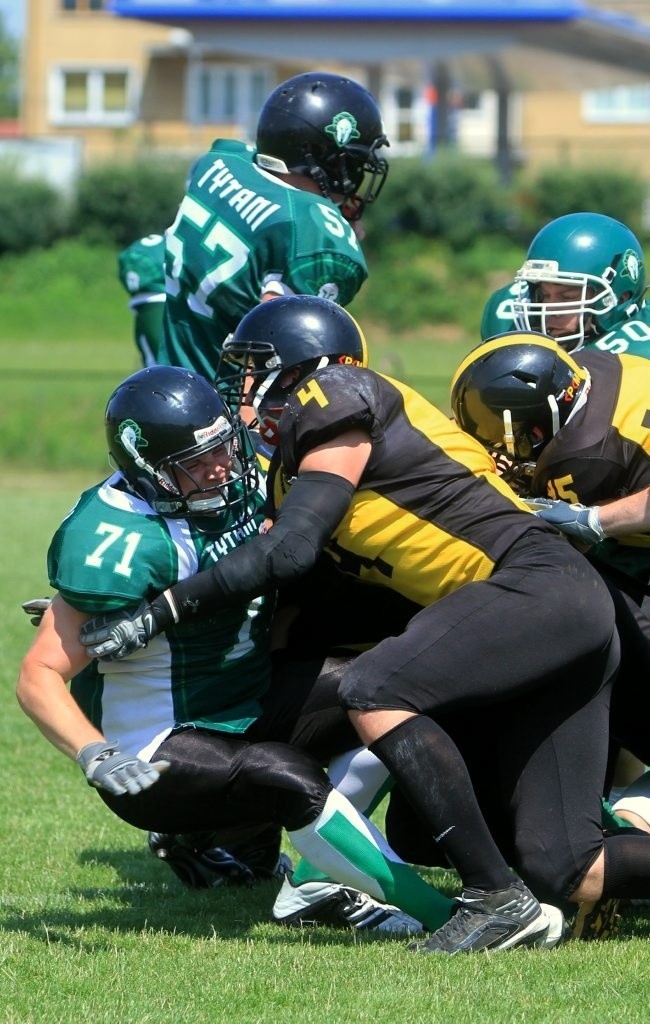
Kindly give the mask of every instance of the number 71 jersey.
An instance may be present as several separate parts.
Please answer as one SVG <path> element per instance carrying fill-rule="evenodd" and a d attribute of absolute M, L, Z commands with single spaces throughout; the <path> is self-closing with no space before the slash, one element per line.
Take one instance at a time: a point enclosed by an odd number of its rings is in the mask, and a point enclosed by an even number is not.
<path fill-rule="evenodd" d="M 94 677 L 84 674 L 73 681 L 72 694 L 90 719 L 110 737 L 119 738 L 125 749 L 148 754 L 173 727 L 186 726 L 241 732 L 260 714 L 259 698 L 271 683 L 268 643 L 272 601 L 268 594 L 219 608 L 209 618 L 177 624 L 153 640 L 148 647 L 118 662 L 99 661 Z M 209 566 L 257 533 L 262 514 L 240 527 L 228 511 L 209 534 L 187 519 L 167 519 L 156 514 L 143 500 L 126 491 L 120 473 L 85 492 L 55 534 L 48 553 L 49 582 L 72 607 L 92 615 L 123 608 L 134 610 L 144 598 L 150 598 L 187 576 Z M 262 507 L 263 493 L 252 499 Z"/>

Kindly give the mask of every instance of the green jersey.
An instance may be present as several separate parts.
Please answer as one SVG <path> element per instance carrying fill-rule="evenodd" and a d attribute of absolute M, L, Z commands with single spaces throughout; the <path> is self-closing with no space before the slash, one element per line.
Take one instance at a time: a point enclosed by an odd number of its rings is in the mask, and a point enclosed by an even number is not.
<path fill-rule="evenodd" d="M 585 343 L 585 349 L 597 349 L 617 355 L 626 353 L 650 359 L 650 306 L 643 303 L 632 317 L 623 319 L 605 334 L 588 338 Z M 519 330 L 514 318 L 513 299 L 519 295 L 519 284 L 512 284 L 503 287 L 494 292 L 484 307 L 481 326 L 481 339 L 485 341 L 499 334 Z"/>
<path fill-rule="evenodd" d="M 354 230 L 329 199 L 296 188 L 256 166 L 253 147 L 231 140 L 217 140 L 210 151 L 197 162 L 175 220 L 166 233 L 167 297 L 159 362 L 189 368 L 213 380 L 223 340 L 260 300 L 264 279 L 273 274 L 294 292 L 324 296 L 345 306 L 351 301 L 367 277 L 367 266 Z"/>
<path fill-rule="evenodd" d="M 156 364 L 162 333 L 164 306 L 166 300 L 164 263 L 165 255 L 165 241 L 163 235 L 151 234 L 135 241 L 118 254 L 118 278 L 131 297 L 129 305 L 134 315 L 135 342 L 140 352 L 143 364 L 147 366 Z"/>
<path fill-rule="evenodd" d="M 176 625 L 124 660 L 96 662 L 73 680 L 72 694 L 93 723 L 124 748 L 148 759 L 173 728 L 188 726 L 242 733 L 260 714 L 259 699 L 270 686 L 269 630 L 273 599 L 268 595 L 222 607 L 212 618 Z M 255 496 L 256 516 L 243 527 L 227 511 L 219 519 L 219 533 L 202 532 L 210 520 L 164 519 L 141 499 L 127 492 L 120 473 L 85 492 L 56 532 L 48 553 L 49 581 L 73 607 L 93 615 L 124 607 L 135 609 L 139 603 L 212 564 L 258 532 L 264 494 Z"/>

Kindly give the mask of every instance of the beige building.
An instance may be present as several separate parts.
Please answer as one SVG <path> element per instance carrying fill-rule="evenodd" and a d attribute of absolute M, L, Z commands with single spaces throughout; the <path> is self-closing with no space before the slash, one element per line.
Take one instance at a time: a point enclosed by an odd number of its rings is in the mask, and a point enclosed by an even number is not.
<path fill-rule="evenodd" d="M 498 35 L 486 36 L 484 27 L 465 25 L 463 39 L 436 34 L 437 48 L 412 46 L 394 22 L 377 23 L 363 35 L 331 25 L 337 45 L 328 45 L 321 27 L 302 21 L 298 27 L 304 38 L 290 45 L 283 37 L 295 39 L 296 26 L 282 37 L 273 27 L 248 21 L 245 33 L 236 34 L 231 23 L 169 19 L 167 24 L 114 15 L 101 0 L 29 0 L 23 59 L 22 122 L 25 135 L 34 140 L 74 140 L 81 148 L 84 162 L 125 157 L 135 152 L 173 152 L 192 158 L 217 135 L 250 138 L 262 99 L 277 82 L 311 66 L 344 71 L 367 83 L 380 101 L 394 155 L 428 152 L 439 142 L 450 141 L 468 153 L 510 160 L 532 167 L 557 160 L 641 167 L 650 181 L 650 0 L 591 4 L 635 17 L 648 25 L 647 64 L 644 71 L 642 43 L 634 43 L 634 62 L 626 60 L 625 31 L 608 63 L 572 57 L 569 45 L 554 53 L 554 41 L 536 48 L 540 33 L 504 40 Z M 588 37 L 597 57 L 606 43 Z M 339 65 L 322 59 L 322 52 L 339 56 Z"/>

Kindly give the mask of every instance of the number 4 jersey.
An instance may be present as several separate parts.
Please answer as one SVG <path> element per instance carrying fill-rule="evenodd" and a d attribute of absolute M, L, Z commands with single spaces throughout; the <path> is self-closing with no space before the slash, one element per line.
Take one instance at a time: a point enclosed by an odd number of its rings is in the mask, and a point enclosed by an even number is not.
<path fill-rule="evenodd" d="M 89 718 L 111 739 L 118 740 L 123 748 L 149 757 L 174 727 L 191 726 L 237 732 L 245 730 L 259 714 L 258 700 L 270 683 L 268 636 L 272 600 L 261 597 L 222 608 L 211 618 L 178 625 L 152 641 L 148 647 L 121 661 L 96 661 L 72 681 L 72 694 Z M 56 532 L 48 553 L 49 581 L 72 607 L 92 615 L 124 607 L 135 610 L 139 603 L 212 563 L 257 533 L 260 515 L 241 528 L 227 512 L 216 520 L 220 532 L 204 532 L 191 520 L 161 518 L 142 500 L 127 492 L 119 474 L 85 492 Z M 262 493 L 254 500 L 262 504 Z M 200 525 L 210 526 L 207 517 Z"/>

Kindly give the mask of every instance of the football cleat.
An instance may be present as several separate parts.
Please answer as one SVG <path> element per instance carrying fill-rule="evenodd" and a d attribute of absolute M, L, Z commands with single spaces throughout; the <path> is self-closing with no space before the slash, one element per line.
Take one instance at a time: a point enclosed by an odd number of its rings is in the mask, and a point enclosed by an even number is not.
<path fill-rule="evenodd" d="M 620 920 L 619 906 L 622 900 L 615 898 L 580 903 L 570 934 L 569 938 L 585 941 L 604 940 L 609 938 L 618 931 Z"/>
<path fill-rule="evenodd" d="M 148 833 L 148 845 L 152 854 L 166 863 L 187 888 L 211 888 L 223 885 L 236 885 L 251 886 L 260 881 L 283 878 L 292 867 L 290 859 L 279 851 L 280 835 L 278 830 L 277 837 L 269 832 L 247 841 L 234 844 L 228 849 L 213 844 L 217 838 L 214 833 L 170 834 L 152 832 Z"/>
<path fill-rule="evenodd" d="M 506 949 L 518 946 L 534 947 L 544 945 L 549 933 L 551 922 L 539 903 L 519 879 L 506 889 L 491 892 L 466 888 L 457 899 L 458 909 L 446 924 L 439 928 L 426 940 L 410 944 L 408 949 L 421 953 L 440 953 L 451 955 L 463 952 Z"/>
<path fill-rule="evenodd" d="M 356 889 L 327 880 L 307 882 L 294 886 L 291 881 L 291 875 L 287 874 L 273 906 L 272 915 L 275 922 L 286 926 L 325 925 L 332 927 L 348 926 L 360 931 L 399 936 L 410 936 L 422 934 L 424 930 L 422 924 L 395 906 L 383 903 Z"/>
<path fill-rule="evenodd" d="M 564 941 L 567 937 L 568 928 L 562 911 L 557 907 L 544 903 L 539 903 L 549 922 L 549 928 L 546 936 L 541 945 L 545 948 L 552 948 Z"/>

